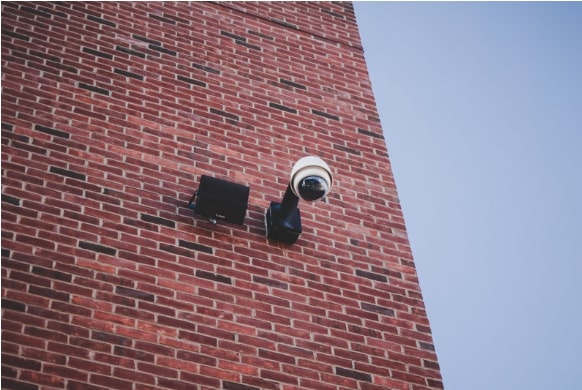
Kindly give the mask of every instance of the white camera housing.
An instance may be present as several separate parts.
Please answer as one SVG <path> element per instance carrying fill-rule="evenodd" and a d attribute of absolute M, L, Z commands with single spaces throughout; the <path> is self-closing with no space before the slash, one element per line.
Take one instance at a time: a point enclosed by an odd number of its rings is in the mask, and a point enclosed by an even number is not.
<path fill-rule="evenodd" d="M 331 189 L 333 180 L 331 171 L 329 167 L 321 158 L 314 156 L 302 157 L 292 168 L 290 180 L 281 203 L 271 202 L 265 214 L 265 222 L 266 234 L 268 238 L 290 244 L 296 242 L 302 231 L 300 212 L 298 208 L 298 203 L 300 198 L 309 201 L 313 201 L 322 198 L 328 194 Z"/>
<path fill-rule="evenodd" d="M 320 158 L 316 156 L 307 156 L 298 160 L 293 167 L 291 173 L 290 185 L 291 189 L 296 196 L 308 201 L 312 201 L 322 198 L 328 194 L 332 187 L 333 181 L 331 170 L 327 164 Z"/>

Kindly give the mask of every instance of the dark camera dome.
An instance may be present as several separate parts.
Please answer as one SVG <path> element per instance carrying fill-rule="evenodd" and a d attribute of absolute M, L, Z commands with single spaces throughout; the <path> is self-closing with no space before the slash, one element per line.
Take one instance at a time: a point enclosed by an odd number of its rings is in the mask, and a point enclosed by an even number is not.
<path fill-rule="evenodd" d="M 327 193 L 329 188 L 327 183 L 322 177 L 316 176 L 308 176 L 301 181 L 298 187 L 299 194 L 301 198 L 308 201 L 312 201 L 318 199 L 322 197 Z"/>

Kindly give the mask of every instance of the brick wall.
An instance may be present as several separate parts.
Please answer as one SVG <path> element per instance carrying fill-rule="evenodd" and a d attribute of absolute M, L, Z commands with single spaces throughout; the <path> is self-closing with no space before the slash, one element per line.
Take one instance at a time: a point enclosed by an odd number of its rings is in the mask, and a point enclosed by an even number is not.
<path fill-rule="evenodd" d="M 358 389 L 441 389 L 439 369 L 351 3 L 146 3 L 110 2 L 2 3 L 2 388 L 11 389 Z M 319 155 L 331 166 L 335 181 L 332 193 L 320 203 L 300 202 L 304 232 L 293 246 L 266 240 L 263 214 L 271 201 L 281 201 L 293 162 L 306 155 Z M 251 189 L 245 225 L 212 224 L 186 207 L 203 174 L 247 185 Z"/>

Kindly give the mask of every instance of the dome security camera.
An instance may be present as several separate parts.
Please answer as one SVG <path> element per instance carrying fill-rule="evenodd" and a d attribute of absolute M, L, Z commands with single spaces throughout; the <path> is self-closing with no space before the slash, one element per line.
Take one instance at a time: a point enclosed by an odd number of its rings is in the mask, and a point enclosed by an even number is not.
<path fill-rule="evenodd" d="M 309 156 L 302 158 L 296 162 L 291 172 L 291 179 L 290 181 L 291 189 L 295 195 L 305 200 L 310 201 L 316 200 L 322 198 L 330 192 L 332 185 L 332 176 L 330 168 L 321 158 L 314 156 Z"/>
<path fill-rule="evenodd" d="M 291 173 L 290 182 L 281 203 L 271 202 L 265 216 L 265 221 L 267 237 L 273 239 L 288 243 L 294 243 L 302 232 L 300 214 L 298 207 L 299 198 L 309 201 L 313 201 L 322 198 L 328 194 L 332 187 L 333 180 L 331 171 L 328 165 L 320 158 L 316 156 L 308 156 L 302 158 L 296 162 L 292 169 Z"/>

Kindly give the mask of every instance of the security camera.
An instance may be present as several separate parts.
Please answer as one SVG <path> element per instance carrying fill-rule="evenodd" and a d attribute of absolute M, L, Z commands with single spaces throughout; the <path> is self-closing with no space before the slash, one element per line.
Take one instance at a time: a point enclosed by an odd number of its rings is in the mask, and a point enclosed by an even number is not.
<path fill-rule="evenodd" d="M 307 201 L 312 201 L 322 198 L 330 192 L 332 185 L 332 176 L 330 168 L 321 158 L 314 156 L 310 156 L 302 158 L 296 162 L 291 172 L 291 189 L 295 195 Z"/>
<path fill-rule="evenodd" d="M 271 202 L 270 206 L 267 210 L 265 217 L 265 221 L 267 237 L 273 239 L 289 243 L 294 243 L 302 232 L 300 214 L 298 207 L 299 198 L 309 201 L 313 201 L 322 198 L 328 194 L 332 187 L 333 180 L 331 171 L 328 165 L 320 158 L 316 156 L 310 156 L 302 158 L 296 162 L 291 171 L 290 182 L 281 203 Z"/>

